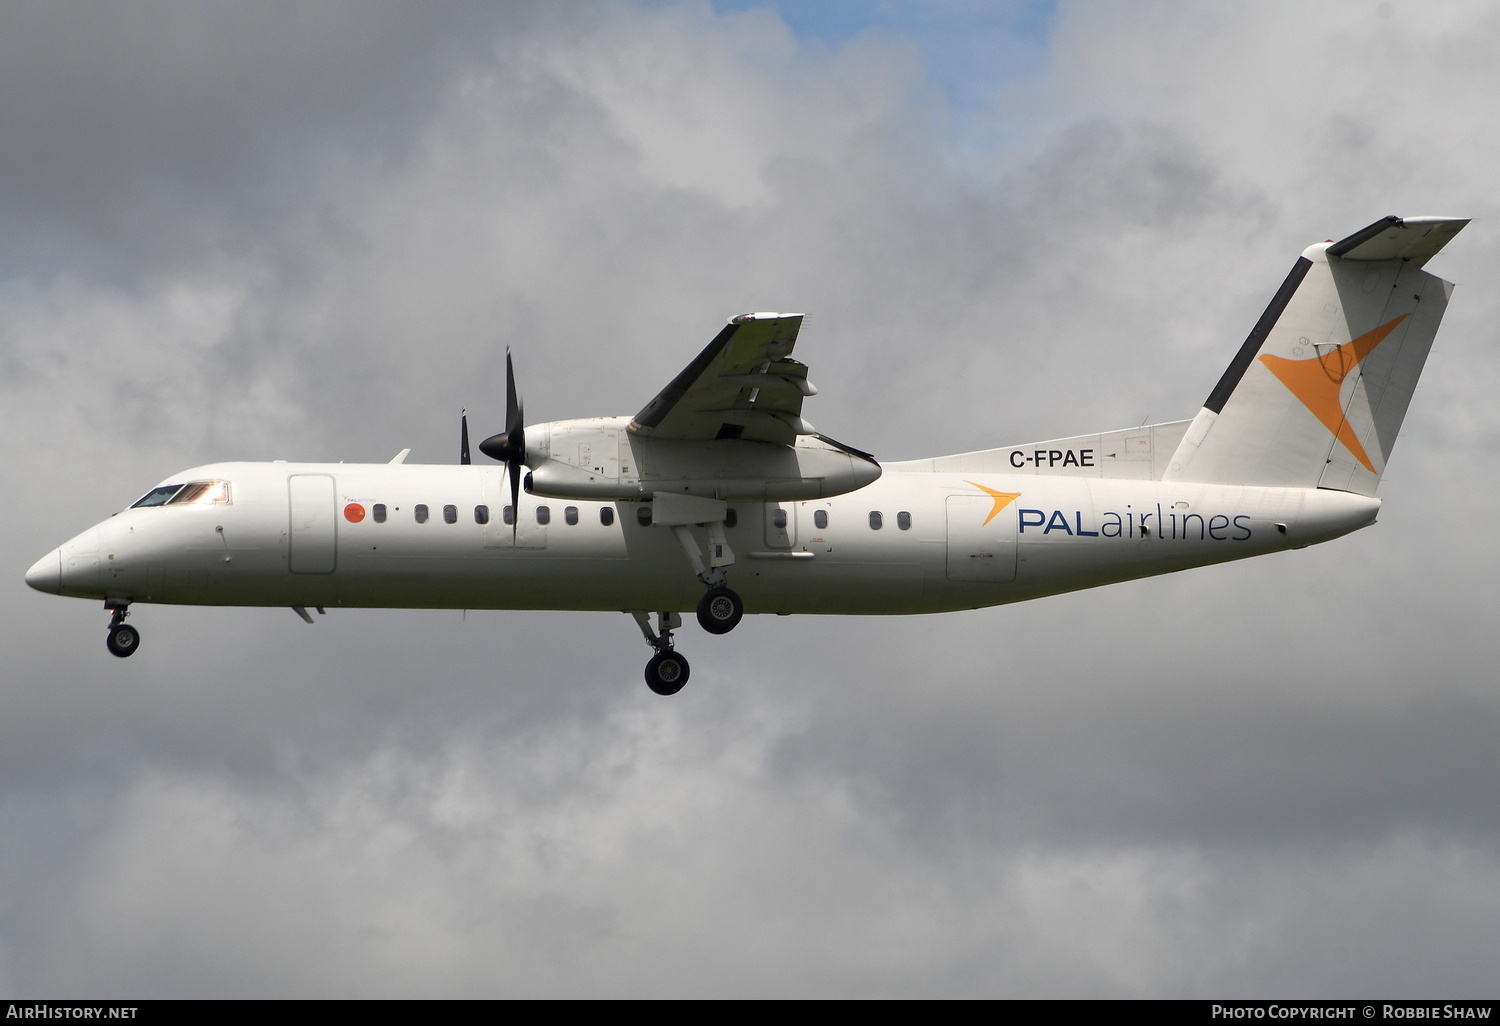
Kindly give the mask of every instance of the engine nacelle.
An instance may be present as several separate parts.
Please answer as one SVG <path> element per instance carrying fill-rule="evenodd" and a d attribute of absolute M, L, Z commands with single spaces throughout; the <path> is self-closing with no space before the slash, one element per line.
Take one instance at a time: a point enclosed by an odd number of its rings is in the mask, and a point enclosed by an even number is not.
<path fill-rule="evenodd" d="M 695 441 L 641 437 L 626 430 L 629 417 L 555 422 L 526 428 L 528 474 L 525 480 L 528 493 L 562 499 L 643 501 L 661 491 L 727 500 L 786 501 L 824 498 L 855 490 L 877 480 L 882 470 L 873 458 L 816 435 L 799 436 L 794 447 L 741 439 Z"/>

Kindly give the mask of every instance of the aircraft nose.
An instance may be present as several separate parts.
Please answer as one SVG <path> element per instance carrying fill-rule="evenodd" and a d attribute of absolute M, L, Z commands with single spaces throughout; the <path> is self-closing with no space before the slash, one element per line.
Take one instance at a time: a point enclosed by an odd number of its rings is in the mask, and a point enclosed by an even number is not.
<path fill-rule="evenodd" d="M 51 594 L 59 594 L 61 589 L 61 549 L 55 549 L 35 562 L 26 573 L 25 578 L 27 584 L 34 589 Z"/>

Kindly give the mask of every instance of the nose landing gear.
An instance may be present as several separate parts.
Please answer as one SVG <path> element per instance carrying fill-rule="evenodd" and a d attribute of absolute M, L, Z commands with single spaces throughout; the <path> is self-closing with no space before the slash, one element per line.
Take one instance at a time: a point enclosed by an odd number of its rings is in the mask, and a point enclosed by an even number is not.
<path fill-rule="evenodd" d="M 135 653 L 139 647 L 140 637 L 138 630 L 124 622 L 128 607 L 128 603 L 124 605 L 106 606 L 113 613 L 106 638 L 106 645 L 109 652 L 116 657 L 125 658 Z"/>

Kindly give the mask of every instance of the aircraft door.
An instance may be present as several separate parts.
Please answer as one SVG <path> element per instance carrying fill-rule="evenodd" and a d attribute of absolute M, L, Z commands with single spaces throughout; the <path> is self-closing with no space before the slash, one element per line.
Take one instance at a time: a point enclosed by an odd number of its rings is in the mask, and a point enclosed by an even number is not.
<path fill-rule="evenodd" d="M 299 474 L 288 477 L 289 493 L 290 527 L 288 537 L 288 567 L 291 573 L 310 574 L 325 574 L 334 572 L 336 564 L 336 532 L 337 518 L 335 484 L 332 475 L 316 474 Z"/>
<path fill-rule="evenodd" d="M 791 549 L 796 543 L 796 502 L 777 503 L 773 502 L 763 505 L 765 520 L 764 528 L 766 545 L 772 549 Z"/>
<path fill-rule="evenodd" d="M 946 500 L 947 524 L 947 552 L 946 575 L 950 580 L 992 583 L 1006 583 L 1015 580 L 1017 566 L 1017 520 L 1013 509 L 1005 509 L 990 519 L 995 503 L 989 496 L 951 495 Z"/>

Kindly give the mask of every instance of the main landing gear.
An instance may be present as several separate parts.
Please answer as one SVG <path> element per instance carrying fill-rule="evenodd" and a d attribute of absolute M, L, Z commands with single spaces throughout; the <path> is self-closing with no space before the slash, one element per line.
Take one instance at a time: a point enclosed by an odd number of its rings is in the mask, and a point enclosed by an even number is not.
<path fill-rule="evenodd" d="M 744 605 L 739 595 L 727 586 L 727 570 L 736 560 L 726 538 L 726 505 L 723 500 L 659 492 L 654 497 L 652 525 L 672 530 L 698 579 L 707 589 L 696 607 L 696 616 L 701 627 L 710 634 L 722 635 L 734 630 L 744 615 Z M 682 625 L 681 615 L 675 612 L 657 613 L 657 630 L 652 630 L 647 611 L 630 611 L 655 653 L 645 669 L 645 679 L 652 691 L 661 695 L 674 695 L 686 684 L 690 669 L 685 658 L 674 651 L 671 632 Z M 706 530 L 709 545 L 706 552 L 691 529 L 695 526 Z"/>
<path fill-rule="evenodd" d="M 699 602 L 696 613 L 699 623 L 705 631 L 717 635 L 728 634 L 739 623 L 743 615 L 743 602 L 737 594 L 726 586 L 720 585 L 709 589 Z"/>
<path fill-rule="evenodd" d="M 656 630 L 652 629 L 649 613 L 642 611 L 629 611 L 654 653 L 645 670 L 646 683 L 654 693 L 665 696 L 676 694 L 688 682 L 690 670 L 686 658 L 674 650 L 672 632 L 682 626 L 682 615 L 675 612 L 658 612 Z M 710 589 L 698 604 L 697 617 L 701 626 L 710 633 L 718 635 L 726 634 L 738 624 L 743 615 L 743 602 L 734 591 L 721 584 Z"/>
<path fill-rule="evenodd" d="M 665 696 L 676 694 L 688 682 L 690 671 L 686 658 L 674 651 L 671 633 L 683 623 L 680 614 L 673 612 L 661 612 L 657 614 L 657 630 L 652 630 L 648 613 L 641 611 L 631 611 L 631 615 L 655 652 L 645 668 L 645 679 L 648 686 L 654 693 Z"/>
<path fill-rule="evenodd" d="M 658 612 L 656 630 L 652 629 L 649 613 L 642 611 L 629 611 L 654 653 L 645 670 L 646 683 L 654 693 L 665 696 L 676 694 L 688 682 L 690 670 L 686 658 L 674 650 L 672 632 L 682 626 L 682 615 L 675 612 Z M 700 625 L 711 634 L 724 634 L 733 629 L 743 615 L 743 603 L 735 592 L 721 585 L 710 589 L 698 604 L 697 615 Z"/>
<path fill-rule="evenodd" d="M 128 603 L 121 605 L 107 605 L 106 609 L 110 610 L 113 614 L 110 622 L 106 639 L 106 645 L 109 652 L 116 657 L 125 658 L 135 653 L 139 647 L 140 637 L 138 630 L 123 622 L 128 614 Z"/>
<path fill-rule="evenodd" d="M 727 634 L 740 622 L 744 611 L 743 603 L 738 594 L 727 586 L 727 568 L 734 564 L 734 555 L 728 544 L 724 529 L 725 525 L 722 518 L 700 524 L 708 530 L 709 550 L 706 555 L 686 523 L 670 525 L 697 577 L 707 588 L 697 607 L 696 613 L 699 623 L 705 631 L 717 635 Z"/>

